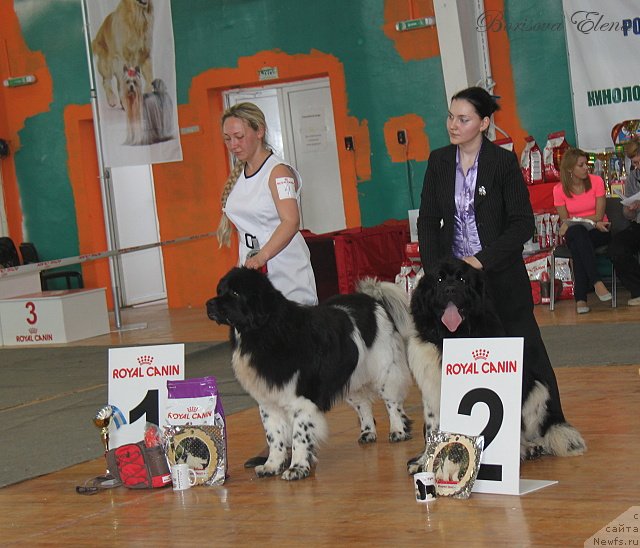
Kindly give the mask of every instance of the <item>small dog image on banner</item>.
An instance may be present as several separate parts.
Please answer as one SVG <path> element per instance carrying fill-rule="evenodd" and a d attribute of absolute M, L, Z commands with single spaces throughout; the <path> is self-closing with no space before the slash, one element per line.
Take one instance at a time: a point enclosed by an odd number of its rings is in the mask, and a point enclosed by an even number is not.
<path fill-rule="evenodd" d="M 124 66 L 123 71 L 124 92 L 122 102 L 126 114 L 127 126 L 126 145 L 147 145 L 165 141 L 173 138 L 173 103 L 162 79 L 155 79 L 152 83 L 152 92 L 142 94 L 142 76 L 139 66 L 135 68 Z"/>

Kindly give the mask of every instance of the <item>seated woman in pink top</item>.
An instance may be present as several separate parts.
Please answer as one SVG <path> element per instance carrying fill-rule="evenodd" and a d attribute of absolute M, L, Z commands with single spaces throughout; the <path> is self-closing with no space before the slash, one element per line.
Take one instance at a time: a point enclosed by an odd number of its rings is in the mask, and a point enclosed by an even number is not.
<path fill-rule="evenodd" d="M 606 199 L 604 182 L 601 177 L 589 174 L 586 153 L 578 148 L 570 148 L 563 155 L 560 166 L 561 181 L 553 189 L 554 204 L 563 223 L 560 229 L 560 236 L 564 235 L 566 243 L 572 253 L 574 282 L 574 295 L 579 315 L 590 311 L 587 305 L 587 293 L 594 289 L 596 294 L 601 301 L 611 301 L 611 294 L 601 280 L 596 267 L 595 249 L 610 242 L 609 223 L 605 216 Z M 574 218 L 588 219 L 594 223 L 588 227 L 581 224 L 572 224 L 567 222 Z"/>

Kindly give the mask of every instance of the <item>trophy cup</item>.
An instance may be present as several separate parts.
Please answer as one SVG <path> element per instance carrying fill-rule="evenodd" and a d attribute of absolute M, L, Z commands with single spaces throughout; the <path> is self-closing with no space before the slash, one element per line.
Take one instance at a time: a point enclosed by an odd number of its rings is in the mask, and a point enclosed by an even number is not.
<path fill-rule="evenodd" d="M 109 452 L 109 428 L 113 414 L 113 409 L 109 404 L 98 411 L 93 419 L 94 425 L 99 428 L 104 450 L 105 460 L 108 450 Z M 109 475 L 109 470 L 106 471 L 107 475 Z"/>

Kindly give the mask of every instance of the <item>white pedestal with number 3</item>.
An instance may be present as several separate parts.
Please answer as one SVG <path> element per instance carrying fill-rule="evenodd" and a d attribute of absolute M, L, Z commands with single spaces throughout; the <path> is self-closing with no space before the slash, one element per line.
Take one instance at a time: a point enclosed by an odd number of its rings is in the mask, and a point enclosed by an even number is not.
<path fill-rule="evenodd" d="M 519 495 L 550 485 L 557 482 L 542 480 L 520 480 L 521 397 L 523 358 L 523 338 L 492 338 L 446 339 L 443 344 L 440 425 L 442 431 L 484 436 L 484 446 L 479 473 L 472 492 Z"/>
<path fill-rule="evenodd" d="M 39 292 L 0 300 L 0 321 L 5 346 L 14 346 L 54 344 L 65 343 L 109 333 L 109 321 L 105 291 L 104 288 Z"/>

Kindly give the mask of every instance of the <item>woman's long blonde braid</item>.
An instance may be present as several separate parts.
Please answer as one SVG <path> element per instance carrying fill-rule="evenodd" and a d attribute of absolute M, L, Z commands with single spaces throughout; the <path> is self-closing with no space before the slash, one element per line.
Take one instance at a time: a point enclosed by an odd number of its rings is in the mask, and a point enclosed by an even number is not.
<path fill-rule="evenodd" d="M 236 117 L 246 122 L 253 130 L 257 131 L 260 127 L 264 128 L 265 137 L 263 139 L 263 146 L 268 149 L 271 149 L 266 140 L 267 127 L 264 113 L 255 104 L 247 102 L 242 102 L 232 106 L 225 111 L 222 117 L 222 125 L 228 117 Z M 223 211 L 217 231 L 217 237 L 220 248 L 224 245 L 230 247 L 231 223 L 224 211 L 228 197 L 232 190 L 245 166 L 245 161 L 237 161 L 224 186 L 221 198 L 221 203 Z"/>
<path fill-rule="evenodd" d="M 224 212 L 224 209 L 226 205 L 227 199 L 245 166 L 245 161 L 237 161 L 226 182 L 223 188 L 221 199 L 221 203 L 223 210 L 219 225 L 216 233 L 219 244 L 219 247 L 226 246 L 230 248 L 231 224 L 227 216 Z"/>

